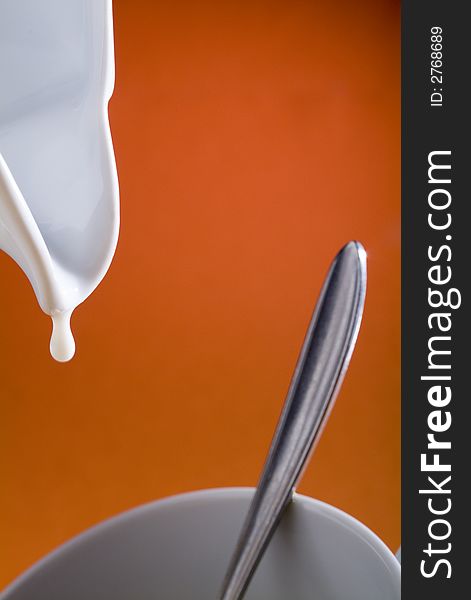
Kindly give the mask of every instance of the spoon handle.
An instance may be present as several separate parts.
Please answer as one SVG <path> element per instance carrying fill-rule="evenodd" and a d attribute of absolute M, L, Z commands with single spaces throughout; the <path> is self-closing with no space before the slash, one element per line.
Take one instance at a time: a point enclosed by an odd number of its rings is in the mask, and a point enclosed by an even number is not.
<path fill-rule="evenodd" d="M 300 477 L 322 428 L 326 421 L 351 357 L 360 326 L 366 290 L 366 253 L 359 242 L 351 242 L 344 246 L 334 260 L 325 281 L 308 329 L 282 412 L 263 471 L 223 584 L 220 600 L 238 600 L 242 597 L 280 519 L 293 494 L 295 486 Z"/>

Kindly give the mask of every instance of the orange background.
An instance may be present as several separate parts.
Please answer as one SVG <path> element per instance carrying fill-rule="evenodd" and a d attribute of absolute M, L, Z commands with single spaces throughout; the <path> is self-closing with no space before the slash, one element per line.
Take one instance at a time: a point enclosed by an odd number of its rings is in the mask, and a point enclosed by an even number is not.
<path fill-rule="evenodd" d="M 271 438 L 309 318 L 328 265 L 341 244 L 355 237 L 364 243 L 369 255 L 369 284 L 364 321 L 350 370 L 322 439 L 299 489 L 354 514 L 377 532 L 394 550 L 400 541 L 400 270 L 400 91 L 399 4 L 390 0 L 320 2 L 300 1 L 204 2 L 115 0 L 116 90 L 109 109 L 121 185 L 122 225 L 118 251 L 108 276 L 73 317 L 78 353 L 70 364 L 56 364 L 48 354 L 50 320 L 41 314 L 27 279 L 8 256 L 0 255 L 0 424 L 0 587 L 61 542 L 101 520 L 133 506 L 171 494 L 206 487 L 255 484 Z"/>

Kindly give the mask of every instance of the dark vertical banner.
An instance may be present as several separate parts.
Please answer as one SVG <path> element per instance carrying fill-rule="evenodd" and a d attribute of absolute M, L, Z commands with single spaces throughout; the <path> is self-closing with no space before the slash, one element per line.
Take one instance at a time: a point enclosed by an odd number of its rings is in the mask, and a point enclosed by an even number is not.
<path fill-rule="evenodd" d="M 403 600 L 469 598 L 471 513 L 471 422 L 469 418 L 470 395 L 467 380 L 471 373 L 471 365 L 468 338 L 471 334 L 469 299 L 471 223 L 471 100 L 469 93 L 471 34 L 468 3 L 463 1 L 405 0 L 402 6 L 402 280 L 403 317 L 402 340 L 402 411 L 403 527 L 402 532 Z"/>

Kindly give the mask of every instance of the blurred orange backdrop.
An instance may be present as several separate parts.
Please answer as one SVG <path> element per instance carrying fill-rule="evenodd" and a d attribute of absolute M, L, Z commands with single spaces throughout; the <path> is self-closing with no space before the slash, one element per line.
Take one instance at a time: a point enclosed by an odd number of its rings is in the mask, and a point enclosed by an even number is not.
<path fill-rule="evenodd" d="M 196 488 L 255 484 L 278 416 L 310 315 L 329 263 L 340 246 L 353 237 L 363 242 L 369 254 L 369 283 L 365 317 L 349 372 L 326 430 L 299 489 L 350 512 L 376 531 L 394 550 L 400 541 L 400 76 L 399 3 L 390 0 L 266 2 L 115 0 L 116 89 L 109 110 L 121 186 L 122 228 L 116 257 L 104 282 L 73 316 L 78 352 L 70 364 L 55 364 L 48 352 L 50 320 L 41 313 L 27 279 L 8 256 L 0 254 L 0 428 L 0 588 L 55 546 L 100 520 L 147 501 Z"/>

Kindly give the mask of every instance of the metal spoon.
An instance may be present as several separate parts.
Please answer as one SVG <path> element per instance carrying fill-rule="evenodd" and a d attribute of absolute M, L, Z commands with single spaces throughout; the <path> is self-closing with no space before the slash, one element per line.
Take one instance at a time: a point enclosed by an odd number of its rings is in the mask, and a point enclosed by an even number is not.
<path fill-rule="evenodd" d="M 356 341 L 363 311 L 366 288 L 366 253 L 359 242 L 350 242 L 343 247 L 334 260 L 325 281 L 304 342 L 281 415 L 262 474 L 225 577 L 219 600 L 237 600 L 241 599 L 287 506 L 290 502 L 296 485 L 330 411 L 348 366 Z"/>

